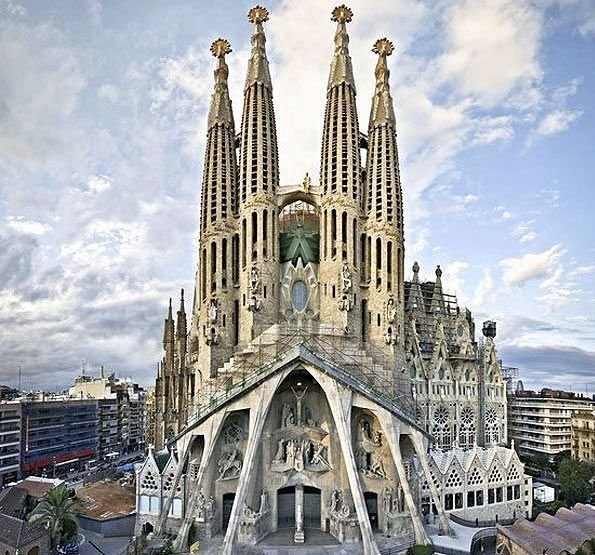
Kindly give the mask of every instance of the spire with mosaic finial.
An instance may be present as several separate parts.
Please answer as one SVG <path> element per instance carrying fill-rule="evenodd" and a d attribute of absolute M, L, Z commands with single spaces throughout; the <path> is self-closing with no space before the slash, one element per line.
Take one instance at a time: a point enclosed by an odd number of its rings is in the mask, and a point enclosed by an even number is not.
<path fill-rule="evenodd" d="M 255 83 L 260 83 L 270 90 L 272 87 L 265 47 L 266 39 L 264 32 L 263 23 L 269 20 L 269 13 L 267 9 L 258 5 L 249 10 L 248 15 L 248 20 L 255 26 L 251 40 L 252 46 L 251 54 L 248 65 L 248 69 L 245 87 L 245 90 Z"/>

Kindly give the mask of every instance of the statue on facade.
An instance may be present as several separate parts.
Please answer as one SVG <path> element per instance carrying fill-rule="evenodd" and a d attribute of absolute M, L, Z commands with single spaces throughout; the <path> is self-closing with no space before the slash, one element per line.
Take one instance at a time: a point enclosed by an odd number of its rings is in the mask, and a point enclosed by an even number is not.
<path fill-rule="evenodd" d="M 198 494 L 195 506 L 196 510 L 197 520 L 204 523 L 205 517 L 205 497 L 201 489 Z"/>
<path fill-rule="evenodd" d="M 282 407 L 281 427 L 289 427 L 295 425 L 295 419 L 294 410 L 292 406 L 286 403 L 284 403 Z"/>
<path fill-rule="evenodd" d="M 258 268 L 254 265 L 251 270 L 250 277 L 250 287 L 253 292 L 257 291 L 260 282 L 260 278 Z"/>
<path fill-rule="evenodd" d="M 209 520 L 213 519 L 215 515 L 216 506 L 215 503 L 215 499 L 213 495 L 211 495 L 206 503 L 205 507 L 206 519 Z"/>
<path fill-rule="evenodd" d="M 242 466 L 242 462 L 240 457 L 240 453 L 238 449 L 232 449 L 234 450 L 222 454 L 217 463 L 218 469 L 218 480 L 225 480 L 238 477 Z"/>
<path fill-rule="evenodd" d="M 263 489 L 260 496 L 260 500 L 259 513 L 261 515 L 263 515 L 268 512 L 269 508 L 268 501 L 268 497 L 267 490 Z"/>
<path fill-rule="evenodd" d="M 211 299 L 209 306 L 208 313 L 210 321 L 210 322 L 214 324 L 217 323 L 218 315 L 218 304 L 217 299 Z"/>
<path fill-rule="evenodd" d="M 387 323 L 392 324 L 396 322 L 397 309 L 394 297 L 389 297 L 386 308 L 386 317 Z"/>
<path fill-rule="evenodd" d="M 345 294 L 339 299 L 338 303 L 340 311 L 346 311 L 346 312 L 350 311 L 352 307 L 350 297 L 346 294 Z"/>
<path fill-rule="evenodd" d="M 352 286 L 352 278 L 348 263 L 344 259 L 343 264 L 341 271 L 341 285 L 343 293 L 350 293 Z"/>

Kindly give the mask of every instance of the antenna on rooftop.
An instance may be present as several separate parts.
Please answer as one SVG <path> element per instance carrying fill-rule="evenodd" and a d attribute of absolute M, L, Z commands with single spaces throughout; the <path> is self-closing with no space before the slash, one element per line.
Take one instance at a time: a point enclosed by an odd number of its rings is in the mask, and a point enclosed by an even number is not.
<path fill-rule="evenodd" d="M 18 389 L 19 393 L 21 391 L 22 377 L 22 367 L 19 363 L 18 368 Z"/>

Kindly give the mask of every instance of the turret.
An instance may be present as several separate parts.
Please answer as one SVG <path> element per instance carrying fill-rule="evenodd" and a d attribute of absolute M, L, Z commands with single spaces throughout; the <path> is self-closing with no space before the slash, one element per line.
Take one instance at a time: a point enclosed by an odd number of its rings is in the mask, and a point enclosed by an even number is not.
<path fill-rule="evenodd" d="M 361 317 L 362 311 L 367 312 L 366 302 L 360 293 L 360 272 L 364 258 L 358 258 L 361 223 L 361 180 L 360 139 L 356 103 L 356 89 L 348 47 L 349 39 L 345 25 L 352 20 L 353 13 L 348 7 L 341 5 L 333 10 L 331 20 L 338 23 L 334 39 L 335 47 L 329 74 L 323 130 L 320 175 L 321 197 L 321 214 L 322 218 L 320 280 L 322 285 L 321 320 L 346 333 L 365 340 L 366 319 Z"/>
<path fill-rule="evenodd" d="M 240 236 L 239 307 L 239 342 L 245 345 L 277 321 L 279 285 L 276 194 L 279 186 L 278 153 L 272 87 L 265 47 L 266 40 L 263 25 L 268 19 L 268 11 L 259 5 L 249 10 L 248 19 L 254 26 L 251 51 L 244 90 L 244 101 L 240 141 L 239 187 L 240 193 L 239 222 Z"/>

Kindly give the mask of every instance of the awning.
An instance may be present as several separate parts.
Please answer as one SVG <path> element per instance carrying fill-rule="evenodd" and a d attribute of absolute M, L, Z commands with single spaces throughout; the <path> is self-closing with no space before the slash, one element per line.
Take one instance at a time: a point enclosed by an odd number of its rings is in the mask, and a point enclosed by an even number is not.
<path fill-rule="evenodd" d="M 55 464 L 56 468 L 58 466 L 67 465 L 71 463 L 73 463 L 80 460 L 79 458 L 76 458 L 61 462 Z"/>

